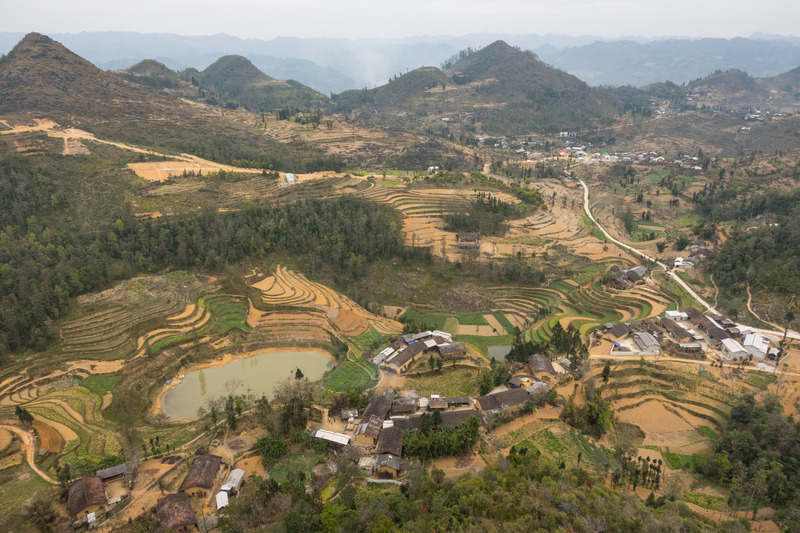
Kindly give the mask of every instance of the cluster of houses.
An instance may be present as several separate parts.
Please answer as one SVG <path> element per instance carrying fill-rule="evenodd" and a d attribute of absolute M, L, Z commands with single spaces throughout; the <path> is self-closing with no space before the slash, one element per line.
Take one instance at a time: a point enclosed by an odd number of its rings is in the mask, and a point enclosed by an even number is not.
<path fill-rule="evenodd" d="M 196 456 L 178 492 L 163 496 L 158 502 L 155 508 L 155 513 L 161 527 L 168 531 L 205 531 L 216 526 L 216 516 L 212 515 L 198 521 L 192 506 L 192 497 L 204 503 L 209 500 L 217 485 L 223 458 L 210 454 Z M 109 484 L 122 479 L 130 485 L 134 471 L 134 463 L 127 463 L 100 471 L 94 476 L 85 476 L 72 483 L 68 490 L 68 508 L 76 524 L 86 522 L 90 527 L 94 526 L 102 513 L 115 505 L 114 498 L 107 498 Z M 229 505 L 229 498 L 237 494 L 244 482 L 244 471 L 240 469 L 232 469 L 215 494 L 216 509 L 220 512 Z"/>
<path fill-rule="evenodd" d="M 627 324 L 605 325 L 601 333 L 613 342 L 611 355 L 660 355 L 663 342 L 670 342 L 682 354 L 700 353 L 707 350 L 717 354 L 720 358 L 733 362 L 740 361 L 750 361 L 763 362 L 765 358 L 774 359 L 780 351 L 771 345 L 768 338 L 744 326 L 739 326 L 727 318 L 707 316 L 696 309 L 690 308 L 686 312 L 666 311 L 663 318 L 643 321 L 646 331 L 635 331 Z"/>
<path fill-rule="evenodd" d="M 550 385 L 538 378 L 548 375 L 557 376 L 566 372 L 571 363 L 566 359 L 555 362 L 540 354 L 533 354 L 529 359 L 532 374 L 523 374 L 511 378 L 507 384 L 508 389 L 481 396 L 473 399 L 467 396 L 445 397 L 433 395 L 429 397 L 397 396 L 388 391 L 373 397 L 360 416 L 357 409 L 346 409 L 341 412 L 341 420 L 346 423 L 344 434 L 323 429 L 310 429 L 311 436 L 325 440 L 332 449 L 345 455 L 369 473 L 385 478 L 397 478 L 401 469 L 403 435 L 407 429 L 420 429 L 423 415 L 439 412 L 440 426 L 460 427 L 468 418 L 475 416 L 484 425 L 495 416 L 505 412 L 519 410 L 530 400 L 543 398 L 550 391 Z"/>
<path fill-rule="evenodd" d="M 390 346 L 381 351 L 372 359 L 373 363 L 386 370 L 399 374 L 404 372 L 423 355 L 431 355 L 435 353 L 444 359 L 466 356 L 466 345 L 461 342 L 453 342 L 451 335 L 445 332 L 435 330 L 406 334 L 392 340 Z"/>
<path fill-rule="evenodd" d="M 674 268 L 692 269 L 696 267 L 711 254 L 706 242 L 702 240 L 697 240 L 689 246 L 688 250 L 691 254 L 687 257 L 677 257 L 674 261 Z"/>

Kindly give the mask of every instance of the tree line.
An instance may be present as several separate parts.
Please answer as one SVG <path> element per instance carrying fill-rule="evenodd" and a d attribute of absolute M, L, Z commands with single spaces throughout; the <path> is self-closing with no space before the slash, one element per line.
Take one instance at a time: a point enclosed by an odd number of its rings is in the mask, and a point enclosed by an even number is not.
<path fill-rule="evenodd" d="M 128 211 L 112 223 L 99 223 L 90 227 L 21 224 L 19 219 L 44 207 L 50 187 L 42 186 L 38 195 L 32 195 L 30 208 L 3 210 L 0 220 L 7 223 L 0 233 L 0 356 L 24 348 L 43 349 L 54 337 L 54 323 L 69 307 L 71 297 L 108 286 L 113 282 L 140 274 L 197 267 L 213 270 L 253 257 L 265 257 L 273 251 L 308 257 L 317 264 L 322 263 L 343 276 L 355 279 L 362 276 L 367 265 L 379 259 L 395 257 L 429 258 L 429 250 L 414 250 L 404 246 L 397 213 L 387 207 L 351 197 L 323 200 L 303 200 L 295 204 L 277 207 L 249 207 L 240 211 L 221 213 L 211 209 L 181 218 L 139 220 Z"/>

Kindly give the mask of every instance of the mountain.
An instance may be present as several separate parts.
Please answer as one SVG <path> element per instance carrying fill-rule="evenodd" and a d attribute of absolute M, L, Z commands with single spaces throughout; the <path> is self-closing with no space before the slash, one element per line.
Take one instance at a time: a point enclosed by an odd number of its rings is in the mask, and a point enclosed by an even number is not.
<path fill-rule="evenodd" d="M 454 126 L 460 118 L 479 124 L 482 131 L 492 134 L 542 132 L 583 129 L 610 124 L 616 115 L 613 104 L 604 92 L 590 87 L 575 77 L 544 64 L 531 53 L 518 50 L 499 40 L 481 50 L 468 54 L 445 71 L 432 67 L 417 69 L 373 90 L 349 91 L 334 98 L 343 111 L 355 113 L 356 118 L 373 123 L 385 123 L 393 120 L 412 123 L 424 120 L 436 122 L 447 117 Z"/>
<path fill-rule="evenodd" d="M 25 36 L 0 62 L 0 113 L 16 113 L 49 118 L 64 126 L 74 126 L 90 131 L 99 137 L 178 152 L 187 152 L 226 163 L 239 159 L 272 164 L 276 168 L 303 170 L 308 162 L 323 155 L 316 148 L 288 146 L 263 136 L 263 131 L 251 125 L 252 119 L 241 112 L 233 113 L 217 107 L 187 102 L 178 95 L 127 81 L 116 75 L 101 70 L 50 38 L 35 32 Z M 175 81 L 173 77 L 164 66 L 152 61 L 137 66 L 130 75 Z M 298 89 L 290 84 L 286 84 L 294 94 Z M 275 82 L 282 87 L 285 82 Z"/>
<path fill-rule="evenodd" d="M 201 95 L 198 87 L 190 81 L 185 80 L 176 72 L 172 70 L 165 65 L 155 60 L 144 60 L 125 70 L 112 72 L 116 75 L 131 82 L 172 93 L 176 93 L 189 98 L 197 98 Z"/>
<path fill-rule="evenodd" d="M 737 69 L 731 69 L 724 72 L 720 71 L 689 84 L 689 89 L 695 93 L 706 94 L 711 94 L 716 101 L 723 101 L 728 105 L 758 105 L 765 102 L 769 95 L 767 91 L 760 87 L 756 79 Z"/>
<path fill-rule="evenodd" d="M 641 86 L 665 80 L 681 83 L 700 78 L 718 70 L 740 69 L 755 77 L 772 76 L 797 66 L 800 55 L 800 46 L 795 41 L 783 40 L 760 40 L 737 38 L 733 39 L 671 39 L 645 43 L 632 41 L 596 42 L 592 44 L 558 50 L 534 49 L 544 60 L 575 75 L 593 85 L 629 85 Z"/>
<path fill-rule="evenodd" d="M 200 84 L 224 97 L 235 101 L 252 111 L 271 111 L 287 106 L 306 108 L 318 107 L 327 101 L 327 97 L 293 80 L 285 81 L 272 78 L 263 73 L 244 56 L 230 55 L 219 59 L 202 72 L 198 80 Z"/>

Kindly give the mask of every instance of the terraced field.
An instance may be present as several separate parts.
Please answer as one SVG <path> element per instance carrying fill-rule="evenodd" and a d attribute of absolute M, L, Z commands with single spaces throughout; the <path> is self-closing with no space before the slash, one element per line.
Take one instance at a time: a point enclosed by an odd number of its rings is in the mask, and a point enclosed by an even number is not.
<path fill-rule="evenodd" d="M 684 454 L 690 454 L 707 447 L 710 438 L 725 425 L 732 404 L 735 398 L 735 392 L 718 380 L 660 366 L 642 365 L 634 360 L 612 364 L 611 380 L 600 387 L 604 398 L 614 405 L 616 419 L 638 425 L 646 434 L 644 446 L 654 446 L 663 451 Z M 593 369 L 594 374 L 599 376 L 600 366 Z"/>
<path fill-rule="evenodd" d="M 399 322 L 374 315 L 346 297 L 321 284 L 310 281 L 302 275 L 279 265 L 272 276 L 268 276 L 252 286 L 261 291 L 261 299 L 264 304 L 278 309 L 265 313 L 259 320 L 258 325 L 273 329 L 282 330 L 286 327 L 291 327 L 291 319 L 297 319 L 301 311 L 309 315 L 305 320 L 312 328 L 350 337 L 357 336 L 372 328 L 383 334 L 397 334 L 402 331 L 402 326 Z"/>
<path fill-rule="evenodd" d="M 644 286 L 630 290 L 612 293 L 601 290 L 598 286 L 578 287 L 574 283 L 558 282 L 547 288 L 509 287 L 493 287 L 488 289 L 492 293 L 495 307 L 494 311 L 502 312 L 511 324 L 524 329 L 529 328 L 529 337 L 535 341 L 549 341 L 552 337 L 552 329 L 556 322 L 560 322 L 563 328 L 571 324 L 579 330 L 583 336 L 593 329 L 608 322 L 616 323 L 656 316 L 668 308 L 672 301 L 656 289 Z M 548 309 L 553 314 L 542 320 L 541 309 Z"/>

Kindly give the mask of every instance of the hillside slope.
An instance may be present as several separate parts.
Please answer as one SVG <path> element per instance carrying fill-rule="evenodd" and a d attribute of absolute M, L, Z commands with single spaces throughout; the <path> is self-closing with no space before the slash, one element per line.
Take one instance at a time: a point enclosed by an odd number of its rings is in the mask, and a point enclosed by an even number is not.
<path fill-rule="evenodd" d="M 270 111 L 286 106 L 309 108 L 321 105 L 328 99 L 323 95 L 296 81 L 285 81 L 272 78 L 263 73 L 245 57 L 236 55 L 229 55 L 221 58 L 201 72 L 198 80 L 200 84 L 224 97 L 234 101 L 253 111 L 265 110 Z"/>
<path fill-rule="evenodd" d="M 390 124 L 399 122 L 408 125 L 420 120 L 434 122 L 444 117 L 456 118 L 461 115 L 478 124 L 481 130 L 490 134 L 546 132 L 589 128 L 612 123 L 617 113 L 605 91 L 593 89 L 574 76 L 545 65 L 532 54 L 518 50 L 500 40 L 483 49 L 470 54 L 445 71 L 432 67 L 417 69 L 373 90 L 349 91 L 333 98 L 343 111 L 354 113 L 357 119 L 372 123 Z"/>

